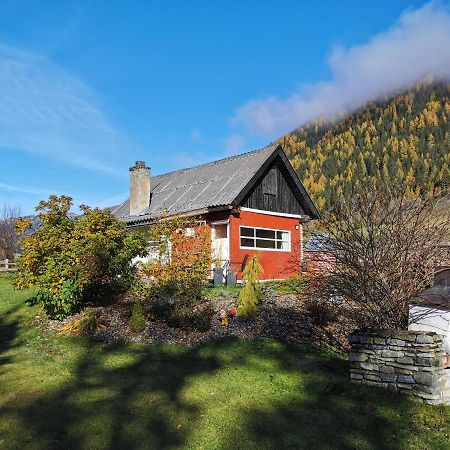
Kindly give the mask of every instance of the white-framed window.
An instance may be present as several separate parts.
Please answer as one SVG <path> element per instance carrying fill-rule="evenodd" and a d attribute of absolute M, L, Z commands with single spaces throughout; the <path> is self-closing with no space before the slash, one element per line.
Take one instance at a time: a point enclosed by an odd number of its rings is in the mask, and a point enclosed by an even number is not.
<path fill-rule="evenodd" d="M 240 248 L 245 249 L 253 249 L 275 251 L 291 251 L 291 235 L 290 231 L 274 229 L 240 226 Z"/>

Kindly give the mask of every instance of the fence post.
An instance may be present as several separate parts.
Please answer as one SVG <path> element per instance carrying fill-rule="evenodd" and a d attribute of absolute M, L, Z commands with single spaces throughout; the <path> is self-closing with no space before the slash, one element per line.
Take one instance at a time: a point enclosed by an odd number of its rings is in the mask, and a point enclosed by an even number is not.
<path fill-rule="evenodd" d="M 5 270 L 8 270 L 9 268 L 9 261 L 7 258 L 4 260 L 5 264 Z"/>

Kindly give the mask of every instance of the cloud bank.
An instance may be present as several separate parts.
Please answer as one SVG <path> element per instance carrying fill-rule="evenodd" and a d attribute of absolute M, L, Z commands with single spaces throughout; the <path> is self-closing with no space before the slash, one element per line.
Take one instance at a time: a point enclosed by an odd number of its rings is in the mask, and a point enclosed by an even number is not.
<path fill-rule="evenodd" d="M 308 86 L 284 99 L 275 96 L 250 101 L 238 108 L 232 120 L 233 125 L 255 135 L 275 137 L 286 133 L 306 122 L 320 116 L 328 117 L 344 112 L 349 112 L 365 104 L 367 101 L 409 86 L 430 76 L 440 79 L 450 79 L 450 14 L 448 9 L 440 3 L 431 2 L 419 9 L 404 12 L 392 28 L 372 38 L 367 44 L 345 48 L 341 47 L 334 50 L 328 60 L 332 75 L 331 81 L 323 82 Z"/>
<path fill-rule="evenodd" d="M 119 149 L 120 137 L 97 105 L 93 94 L 85 84 L 73 77 L 49 60 L 43 57 L 8 46 L 0 44 L 0 147 L 34 153 L 72 165 L 87 169 L 121 175 L 110 163 L 112 157 Z"/>

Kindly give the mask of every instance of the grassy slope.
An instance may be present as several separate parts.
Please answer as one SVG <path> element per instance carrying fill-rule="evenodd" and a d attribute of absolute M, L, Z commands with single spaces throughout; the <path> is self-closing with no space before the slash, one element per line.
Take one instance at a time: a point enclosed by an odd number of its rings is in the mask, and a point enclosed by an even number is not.
<path fill-rule="evenodd" d="M 9 277 L 0 277 L 0 448 L 23 449 L 183 448 L 208 449 L 356 448 L 360 449 L 449 448 L 450 409 L 424 406 L 394 393 L 348 383 L 347 365 L 342 355 L 293 348 L 268 340 L 227 340 L 193 349 L 175 347 L 127 345 L 103 346 L 81 337 L 56 336 L 39 323 L 39 309 L 23 305 L 28 293 L 13 292 Z"/>

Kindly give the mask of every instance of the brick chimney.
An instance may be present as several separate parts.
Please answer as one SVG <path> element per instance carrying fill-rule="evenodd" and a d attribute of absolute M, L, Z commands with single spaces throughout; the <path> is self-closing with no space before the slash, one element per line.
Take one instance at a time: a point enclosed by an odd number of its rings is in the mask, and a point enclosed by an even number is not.
<path fill-rule="evenodd" d="M 129 169 L 130 173 L 130 215 L 137 215 L 147 208 L 150 204 L 150 194 L 151 190 L 150 173 L 150 168 L 146 166 L 144 161 L 136 161 L 135 165 Z"/>

